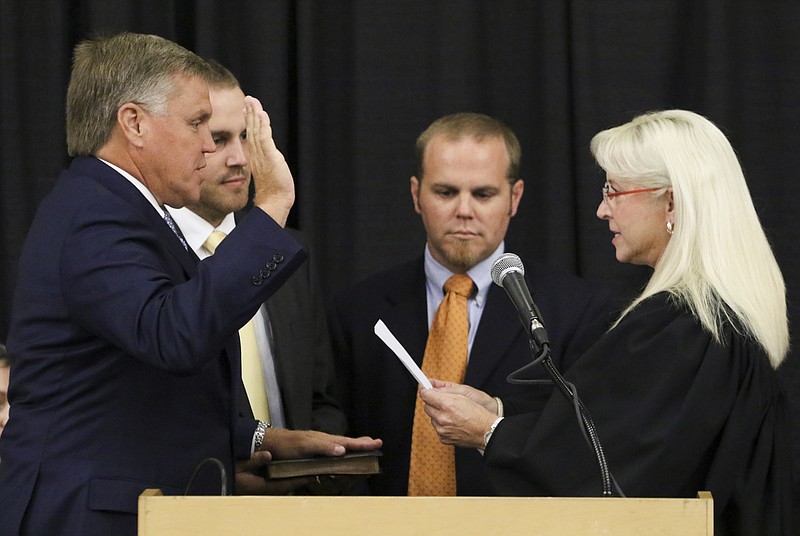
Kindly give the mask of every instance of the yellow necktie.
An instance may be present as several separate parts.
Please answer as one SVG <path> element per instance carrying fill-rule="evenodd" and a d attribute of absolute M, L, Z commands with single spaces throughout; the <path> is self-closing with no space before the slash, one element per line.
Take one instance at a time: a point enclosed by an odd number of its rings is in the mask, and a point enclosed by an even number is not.
<path fill-rule="evenodd" d="M 270 423 L 269 406 L 257 343 L 254 322 L 252 318 L 239 331 L 241 354 L 242 380 L 255 418 Z M 217 247 L 226 236 L 223 232 L 214 229 L 203 245 L 211 254 L 215 253 Z"/>
<path fill-rule="evenodd" d="M 474 287 L 474 283 L 466 274 L 456 274 L 444 284 L 445 296 L 436 313 L 432 323 L 421 368 L 428 377 L 461 383 L 465 375 L 468 351 L 468 298 Z M 452 496 L 456 495 L 455 452 L 453 446 L 442 444 L 424 410 L 424 402 L 417 396 L 413 427 L 408 492 L 412 496 Z"/>

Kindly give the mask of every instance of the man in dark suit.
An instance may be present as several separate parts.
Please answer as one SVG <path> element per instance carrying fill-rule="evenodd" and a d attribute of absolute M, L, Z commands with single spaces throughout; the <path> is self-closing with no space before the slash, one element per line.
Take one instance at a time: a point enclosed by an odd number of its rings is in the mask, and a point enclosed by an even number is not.
<path fill-rule="evenodd" d="M 256 359 L 268 400 L 265 418 L 273 429 L 319 430 L 339 435 L 346 431 L 345 417 L 333 396 L 334 373 L 329 339 L 319 285 L 310 262 L 304 262 L 297 271 L 256 313 L 253 320 L 257 343 Z M 169 209 L 191 249 L 202 259 L 211 256 L 214 242 L 207 242 L 214 232 L 229 235 L 236 227 L 235 214 L 247 206 L 251 175 L 250 152 L 247 146 L 245 120 L 242 112 L 245 97 L 235 76 L 223 66 L 212 60 L 206 79 L 213 113 L 208 125 L 217 150 L 206 157 L 206 166 L 201 172 L 204 178 L 199 202 L 177 209 Z M 244 396 L 243 418 L 253 420 L 252 409 Z M 275 430 L 268 430 L 265 437 L 268 442 Z M 300 241 L 300 234 L 290 230 L 291 235 Z M 257 489 L 247 488 L 247 493 L 255 493 Z"/>
<path fill-rule="evenodd" d="M 293 178 L 271 138 L 269 119 L 258 101 L 249 96 L 244 106 L 249 141 L 263 153 L 269 171 L 256 175 L 254 208 L 211 259 L 199 263 L 163 207 L 199 201 L 205 155 L 215 150 L 207 123 L 211 113 L 203 60 L 172 42 L 156 36 L 123 34 L 80 43 L 76 48 L 67 97 L 67 146 L 74 160 L 39 207 L 22 252 L 8 345 L 15 366 L 10 385 L 11 415 L 0 441 L 0 534 L 136 534 L 137 497 L 145 488 L 159 488 L 169 494 L 221 494 L 233 490 L 234 460 L 252 458 L 259 464 L 271 456 L 256 425 L 242 426 L 236 412 L 240 371 L 238 330 L 306 258 L 301 246 L 282 229 L 294 198 Z M 321 435 L 293 437 L 281 455 L 341 454 L 348 448 L 375 448 L 379 442 Z"/>
<path fill-rule="evenodd" d="M 511 130 L 496 119 L 480 114 L 465 113 L 446 116 L 434 122 L 417 140 L 418 171 L 410 181 L 412 199 L 428 234 L 424 257 L 373 276 L 336 296 L 329 312 L 329 327 L 332 337 L 340 394 L 352 434 L 378 434 L 383 440 L 382 475 L 370 479 L 371 493 L 383 495 L 407 495 L 417 384 L 387 347 L 372 333 L 375 322 L 381 318 L 418 364 L 422 364 L 430 324 L 443 297 L 442 285 L 452 274 L 467 274 L 477 286 L 468 301 L 469 329 L 469 354 L 464 382 L 496 395 L 497 415 L 521 410 L 532 411 L 544 404 L 552 388 L 509 384 L 506 376 L 532 361 L 527 336 L 509 299 L 501 288 L 491 283 L 490 268 L 493 260 L 505 251 L 504 238 L 511 218 L 515 215 L 525 186 L 519 178 L 520 144 Z M 610 295 L 577 278 L 559 273 L 537 263 L 526 262 L 527 277 L 550 336 L 552 355 L 557 366 L 564 370 L 606 329 L 612 307 Z M 474 449 L 455 449 L 456 494 L 461 495 L 491 495 L 492 491 L 482 466 L 481 453 Z M 526 378 L 545 378 L 538 366 L 525 374 Z"/>

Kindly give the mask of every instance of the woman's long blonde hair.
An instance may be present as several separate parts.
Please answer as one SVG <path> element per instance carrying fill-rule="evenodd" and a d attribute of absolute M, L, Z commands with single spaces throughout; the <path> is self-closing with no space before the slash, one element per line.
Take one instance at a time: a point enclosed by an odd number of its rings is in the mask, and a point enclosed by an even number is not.
<path fill-rule="evenodd" d="M 773 367 L 777 368 L 788 352 L 789 337 L 784 280 L 754 208 L 742 170 L 734 151 L 724 134 L 712 122 L 697 114 L 682 110 L 668 110 L 644 114 L 623 125 L 600 132 L 591 141 L 592 154 L 603 169 L 640 188 L 658 187 L 672 189 L 675 213 L 674 232 L 645 289 L 624 311 L 617 322 L 646 298 L 660 292 L 668 292 L 680 303 L 685 304 L 717 341 L 721 340 L 722 328 L 726 324 L 756 340 L 765 350 Z M 651 195 L 664 195 L 662 191 Z"/>

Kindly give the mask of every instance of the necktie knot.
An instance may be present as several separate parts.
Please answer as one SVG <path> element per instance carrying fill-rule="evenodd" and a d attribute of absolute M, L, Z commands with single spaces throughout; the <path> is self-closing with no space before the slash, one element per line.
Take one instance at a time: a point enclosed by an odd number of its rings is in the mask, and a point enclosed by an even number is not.
<path fill-rule="evenodd" d="M 468 297 L 471 295 L 474 287 L 474 282 L 470 277 L 465 274 L 457 274 L 450 277 L 445 283 L 443 288 L 444 288 L 445 293 L 453 292 L 461 296 Z"/>
<path fill-rule="evenodd" d="M 223 232 L 215 229 L 210 234 L 204 242 L 203 247 L 207 250 L 212 254 L 214 254 L 217 247 L 227 235 Z"/>

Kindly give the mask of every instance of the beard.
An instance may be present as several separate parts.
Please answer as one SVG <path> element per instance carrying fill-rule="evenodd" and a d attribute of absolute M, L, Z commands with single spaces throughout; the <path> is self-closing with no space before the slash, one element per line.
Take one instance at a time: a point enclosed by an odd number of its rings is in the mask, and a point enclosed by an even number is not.
<path fill-rule="evenodd" d="M 213 224 L 217 224 L 229 213 L 238 211 L 246 206 L 249 194 L 249 181 L 245 183 L 241 188 L 233 189 L 226 188 L 223 183 L 234 176 L 242 175 L 243 171 L 239 168 L 233 168 L 222 177 L 215 179 L 211 183 L 208 178 L 201 187 L 201 200 L 193 206 L 192 210 Z"/>
<path fill-rule="evenodd" d="M 465 272 L 486 258 L 483 251 L 476 247 L 474 241 L 457 239 L 441 249 L 448 268 L 455 273 L 460 273 Z"/>

